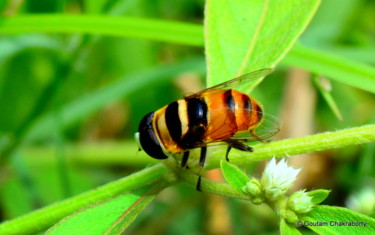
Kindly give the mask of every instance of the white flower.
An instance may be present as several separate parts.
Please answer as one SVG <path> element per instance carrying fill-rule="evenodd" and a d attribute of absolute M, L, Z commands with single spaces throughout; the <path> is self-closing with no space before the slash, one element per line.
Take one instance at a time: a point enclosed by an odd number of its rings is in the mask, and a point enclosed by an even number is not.
<path fill-rule="evenodd" d="M 275 158 L 272 158 L 270 162 L 267 164 L 262 176 L 261 182 L 265 195 L 265 197 L 272 201 L 273 201 L 286 194 L 287 190 L 291 188 L 297 176 L 301 169 L 295 169 L 287 165 L 285 159 L 280 160 L 277 164 Z"/>

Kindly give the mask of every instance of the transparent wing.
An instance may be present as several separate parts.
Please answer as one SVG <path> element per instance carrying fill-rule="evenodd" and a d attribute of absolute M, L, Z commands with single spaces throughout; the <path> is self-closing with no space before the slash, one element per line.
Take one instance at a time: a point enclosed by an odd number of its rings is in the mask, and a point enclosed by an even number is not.
<path fill-rule="evenodd" d="M 206 89 L 206 90 L 219 89 L 230 89 L 235 88 L 241 84 L 245 84 L 257 79 L 261 78 L 266 76 L 272 72 L 272 69 L 270 68 L 266 68 L 268 69 L 263 69 L 251 72 L 238 77 L 228 81 L 211 87 Z"/>
<path fill-rule="evenodd" d="M 262 116 L 261 121 L 256 124 L 255 128 L 248 130 L 240 132 L 237 131 L 237 124 L 233 120 L 234 116 L 231 117 L 227 115 L 235 115 L 228 112 L 224 112 L 220 109 L 221 110 L 212 110 L 208 112 L 220 112 L 226 115 L 215 115 L 219 119 L 211 120 L 209 124 L 208 122 L 207 129 L 211 128 L 210 129 L 210 135 L 215 136 L 215 140 L 205 140 L 201 142 L 194 145 L 195 148 L 199 147 L 226 144 L 233 141 L 246 142 L 261 141 L 266 142 L 270 138 L 275 135 L 280 131 L 281 127 L 280 122 L 277 117 L 267 114 L 263 112 L 258 114 Z"/>
<path fill-rule="evenodd" d="M 262 113 L 263 117 L 259 125 L 255 127 L 255 128 L 248 132 L 238 133 L 234 135 L 234 136 L 229 139 L 234 140 L 236 140 L 245 142 L 260 141 L 265 141 L 269 139 L 278 133 L 281 129 L 281 123 L 278 118 L 272 115 L 266 113 Z"/>
<path fill-rule="evenodd" d="M 251 82 L 266 76 L 272 72 L 273 70 L 270 68 L 266 68 L 268 69 L 263 69 L 251 72 L 238 77 L 220 84 L 210 87 L 195 93 L 187 95 L 184 96 L 187 97 L 192 97 L 201 96 L 199 95 L 208 91 L 224 89 L 233 89 L 242 90 L 238 88 L 242 85 L 248 84 Z"/>

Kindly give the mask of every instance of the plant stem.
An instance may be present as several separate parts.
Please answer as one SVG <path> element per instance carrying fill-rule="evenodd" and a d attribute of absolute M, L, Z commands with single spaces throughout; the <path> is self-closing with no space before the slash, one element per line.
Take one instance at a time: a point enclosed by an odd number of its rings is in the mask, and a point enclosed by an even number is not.
<path fill-rule="evenodd" d="M 12 220 L 0 224 L 0 234 L 21 234 L 34 233 L 45 230 L 63 218 L 71 214 L 80 209 L 92 204 L 100 202 L 118 195 L 141 187 L 164 177 L 168 169 L 161 164 L 158 164 L 149 168 L 145 169 L 116 181 L 112 182 L 93 190 L 48 206 Z M 170 181 L 165 187 L 173 183 Z"/>
<path fill-rule="evenodd" d="M 202 178 L 202 191 L 224 196 L 234 198 L 249 200 L 249 196 L 237 190 L 232 186 L 230 184 L 217 182 Z M 196 187 L 198 176 L 190 174 L 182 174 L 180 175 L 179 176 L 179 180 L 186 184 L 187 184 L 193 187 Z"/>
<path fill-rule="evenodd" d="M 375 142 L 375 124 L 371 124 L 358 127 L 345 129 L 333 132 L 327 132 L 305 137 L 289 139 L 272 142 L 268 144 L 258 144 L 253 147 L 255 151 L 251 153 L 235 150 L 231 151 L 229 157 L 231 163 L 238 164 L 246 164 L 267 159 L 274 157 L 280 158 L 298 154 L 306 153 L 344 147 L 351 145 L 365 144 L 366 143 Z M 220 150 L 216 151 L 208 160 L 206 169 L 210 169 L 219 167 L 219 162 L 224 158 L 226 150 L 221 148 Z"/>

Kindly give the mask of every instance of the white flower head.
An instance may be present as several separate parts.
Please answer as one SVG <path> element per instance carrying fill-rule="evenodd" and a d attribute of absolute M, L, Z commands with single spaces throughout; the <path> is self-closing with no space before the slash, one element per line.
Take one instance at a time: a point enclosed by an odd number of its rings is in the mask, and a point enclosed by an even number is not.
<path fill-rule="evenodd" d="M 280 160 L 277 164 L 275 158 L 272 158 L 267 164 L 262 176 L 261 182 L 265 195 L 265 197 L 272 201 L 273 201 L 286 194 L 287 190 L 291 188 L 297 176 L 301 169 L 295 169 L 287 165 L 285 159 Z"/>

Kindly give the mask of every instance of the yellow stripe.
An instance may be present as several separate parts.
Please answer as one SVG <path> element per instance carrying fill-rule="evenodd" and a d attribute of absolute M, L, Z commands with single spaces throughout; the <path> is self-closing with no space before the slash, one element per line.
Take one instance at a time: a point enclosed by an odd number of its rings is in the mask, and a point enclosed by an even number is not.
<path fill-rule="evenodd" d="M 166 151 L 173 154 L 176 153 L 181 152 L 181 148 L 175 143 L 170 135 L 170 134 L 167 127 L 166 122 L 165 114 L 167 106 L 164 106 L 164 107 L 156 111 L 154 116 L 153 123 L 154 129 L 156 129 L 157 137 L 159 141 L 163 146 Z"/>
<path fill-rule="evenodd" d="M 181 124 L 181 136 L 184 136 L 188 131 L 188 122 L 189 122 L 188 118 L 187 107 L 187 102 L 183 99 L 181 99 L 177 101 L 178 103 L 178 112 Z"/>

